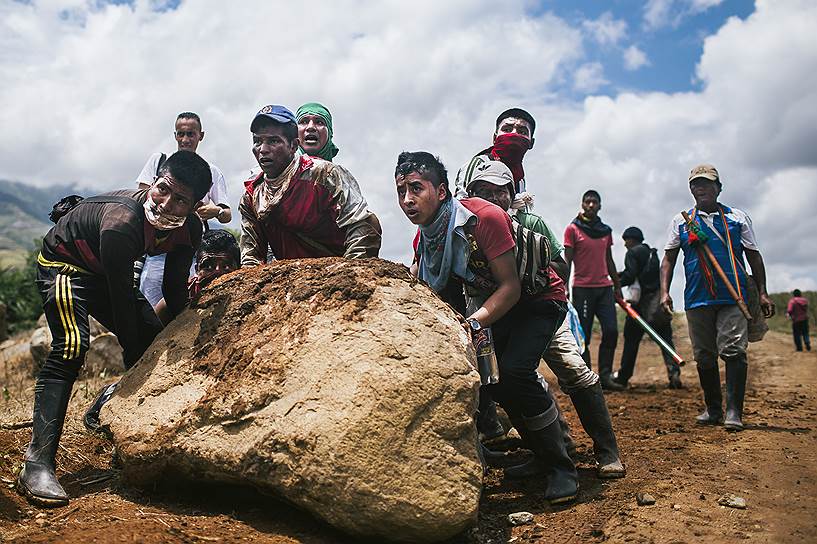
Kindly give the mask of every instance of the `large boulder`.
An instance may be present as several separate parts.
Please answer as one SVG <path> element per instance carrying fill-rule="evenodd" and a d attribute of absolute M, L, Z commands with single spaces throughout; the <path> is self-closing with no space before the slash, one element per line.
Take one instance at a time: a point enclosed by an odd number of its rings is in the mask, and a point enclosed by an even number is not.
<path fill-rule="evenodd" d="M 476 521 L 482 476 L 473 422 L 478 384 L 473 349 L 454 312 L 426 287 L 414 281 L 404 266 L 377 259 L 358 261 L 333 258 L 276 262 L 267 266 L 240 270 L 216 280 L 192 308 L 182 313 L 160 334 L 138 364 L 124 375 L 115 396 L 102 410 L 101 419 L 113 435 L 126 480 L 141 485 L 174 475 L 217 482 L 239 482 L 271 491 L 349 533 L 379 540 L 426 542 L 449 538 Z"/>

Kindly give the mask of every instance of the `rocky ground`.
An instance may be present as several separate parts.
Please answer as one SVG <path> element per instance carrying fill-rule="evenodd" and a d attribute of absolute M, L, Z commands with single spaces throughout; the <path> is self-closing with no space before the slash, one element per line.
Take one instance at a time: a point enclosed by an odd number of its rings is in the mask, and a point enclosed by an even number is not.
<path fill-rule="evenodd" d="M 588 442 L 566 397 L 560 399 L 579 446 L 581 491 L 576 505 L 553 509 L 541 502 L 543 482 L 538 479 L 523 483 L 503 482 L 500 470 L 491 470 L 486 480 L 478 526 L 452 541 L 458 543 L 551 542 L 641 542 L 670 543 L 693 542 L 817 542 L 817 455 L 815 425 L 817 421 L 817 353 L 794 353 L 789 336 L 772 332 L 763 343 L 751 345 L 745 433 L 728 434 L 721 428 L 697 428 L 692 422 L 700 407 L 700 394 L 693 364 L 682 370 L 687 389 L 668 391 L 657 348 L 645 341 L 631 389 L 607 397 L 628 471 L 627 479 L 602 483 L 593 476 Z M 352 541 L 292 507 L 246 488 L 164 485 L 146 491 L 122 486 L 108 440 L 85 433 L 78 418 L 105 379 L 90 378 L 77 383 L 58 459 L 61 480 L 72 497 L 69 507 L 44 511 L 30 506 L 13 491 L 13 480 L 31 429 L 18 427 L 29 421 L 33 380 L 25 369 L 27 350 L 10 342 L 1 356 L 3 393 L 0 414 L 0 542 L 221 542 L 316 543 Z M 728 493 L 745 499 L 745 510 L 718 505 L 720 498 Z M 508 514 L 529 511 L 534 519 L 527 525 L 509 526 Z M 681 354 L 689 359 L 691 352 L 684 330 L 678 331 Z M 635 497 L 642 492 L 653 496 L 654 505 L 639 506 Z"/>

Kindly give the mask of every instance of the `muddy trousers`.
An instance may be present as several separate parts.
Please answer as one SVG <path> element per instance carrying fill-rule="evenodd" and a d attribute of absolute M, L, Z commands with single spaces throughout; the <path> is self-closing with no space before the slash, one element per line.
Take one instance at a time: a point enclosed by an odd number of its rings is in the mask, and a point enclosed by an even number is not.
<path fill-rule="evenodd" d="M 802 351 L 804 344 L 807 351 L 811 351 L 811 347 L 809 335 L 809 323 L 807 319 L 802 321 L 792 323 L 792 328 L 793 338 L 796 350 L 797 351 Z"/>
<path fill-rule="evenodd" d="M 585 334 L 585 350 L 582 356 L 588 367 L 592 368 L 590 350 L 593 322 L 597 317 L 601 327 L 601 339 L 598 358 L 598 373 L 603 383 L 610 380 L 613 366 L 618 334 L 615 304 L 612 287 L 574 287 L 572 291 L 572 302 L 578 312 L 582 328 Z"/>
<path fill-rule="evenodd" d="M 32 502 L 47 506 L 59 506 L 67 503 L 68 498 L 55 476 L 55 458 L 72 389 L 90 345 L 89 314 L 93 316 L 109 329 L 115 330 L 110 307 L 107 282 L 105 278 L 82 273 L 73 267 L 59 263 L 38 264 L 37 284 L 43 301 L 43 308 L 52 337 L 51 351 L 39 373 L 35 389 L 32 437 L 24 456 L 24 463 L 17 482 L 18 489 Z M 139 326 L 139 342 L 146 348 L 161 329 L 161 325 L 147 301 L 142 297 L 136 305 L 143 318 Z M 132 357 L 125 360 L 133 361 Z"/>

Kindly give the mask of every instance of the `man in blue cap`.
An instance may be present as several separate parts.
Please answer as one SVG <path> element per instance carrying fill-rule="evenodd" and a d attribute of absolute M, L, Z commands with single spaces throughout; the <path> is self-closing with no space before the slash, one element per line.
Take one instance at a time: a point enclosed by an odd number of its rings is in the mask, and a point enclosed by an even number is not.
<path fill-rule="evenodd" d="M 276 259 L 307 258 L 337 256 L 352 258 L 377 257 L 382 243 L 376 217 L 369 209 L 355 178 L 343 167 L 324 160 L 314 159 L 301 151 L 296 118 L 290 110 L 280 105 L 263 106 L 255 116 L 250 127 L 253 137 L 253 153 L 262 171 L 245 182 L 245 192 L 239 206 L 242 218 L 241 249 L 241 265 L 245 267 L 265 263 L 270 256 Z"/>

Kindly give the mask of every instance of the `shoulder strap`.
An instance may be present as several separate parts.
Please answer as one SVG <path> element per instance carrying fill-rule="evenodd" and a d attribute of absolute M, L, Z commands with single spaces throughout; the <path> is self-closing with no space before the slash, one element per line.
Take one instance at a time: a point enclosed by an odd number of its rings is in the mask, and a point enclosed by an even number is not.
<path fill-rule="evenodd" d="M 155 176 L 159 177 L 159 172 L 161 169 L 167 158 L 166 154 L 165 153 L 161 153 L 157 166 L 155 174 Z"/>
<path fill-rule="evenodd" d="M 130 208 L 132 212 L 138 213 L 141 209 L 142 206 L 134 199 L 129 197 L 114 195 L 101 195 L 99 196 L 91 197 L 83 199 L 79 204 L 88 203 L 116 203 L 124 205 Z"/>

